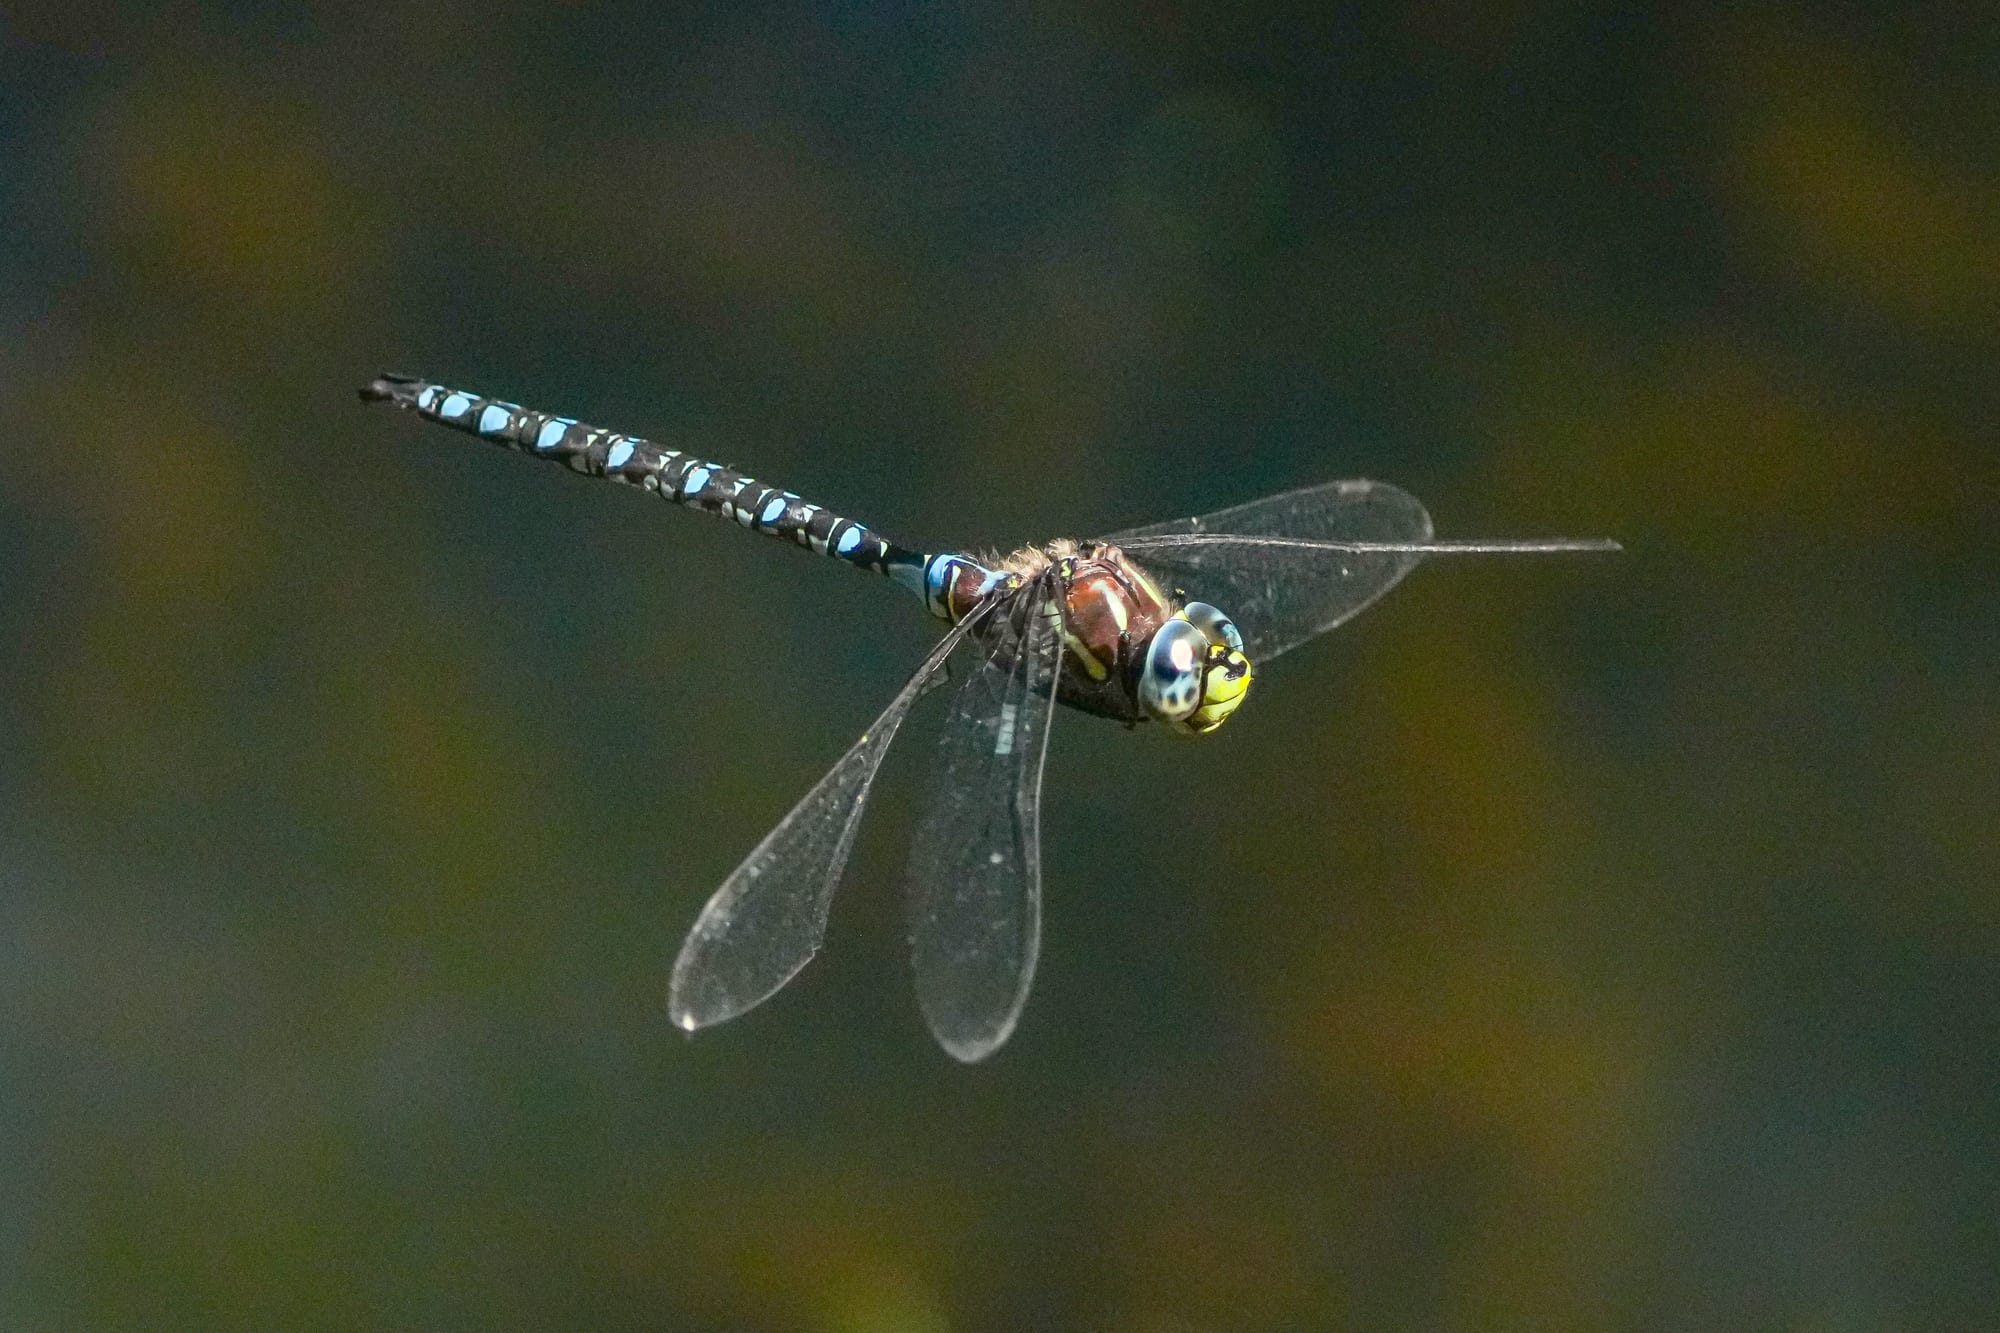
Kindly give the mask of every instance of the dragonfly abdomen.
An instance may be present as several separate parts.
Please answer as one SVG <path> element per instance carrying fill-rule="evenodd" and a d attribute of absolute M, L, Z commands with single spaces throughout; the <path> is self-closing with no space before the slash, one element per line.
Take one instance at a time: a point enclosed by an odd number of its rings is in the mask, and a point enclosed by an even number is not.
<path fill-rule="evenodd" d="M 365 401 L 388 401 L 437 423 L 532 456 L 564 463 L 576 472 L 629 484 L 686 507 L 720 515 L 749 528 L 906 584 L 919 584 L 927 556 L 892 543 L 862 524 L 805 501 L 792 492 L 759 481 L 730 468 L 638 437 L 590 426 L 572 418 L 524 409 L 508 402 L 404 376 L 383 375 L 359 392 Z"/>

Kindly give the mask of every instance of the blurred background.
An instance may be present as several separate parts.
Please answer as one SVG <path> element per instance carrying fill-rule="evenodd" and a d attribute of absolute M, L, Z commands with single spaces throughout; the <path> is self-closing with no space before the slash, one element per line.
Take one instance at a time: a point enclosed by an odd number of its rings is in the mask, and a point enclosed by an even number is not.
<path fill-rule="evenodd" d="M 0 35 L 0 562 L 0 1322 L 9 1328 L 596 1327 L 689 1330 L 1922 1329 L 1990 1323 L 2000 1294 L 2000 656 L 1993 549 L 2000 536 L 2000 32 L 1987 5 L 1687 7 L 1535 3 L 1027 7 L 1015 5 L 13 6 Z M 878 581 L 354 401 L 379 369 L 401 369 L 706 452 L 917 544 L 1001 546 L 1184 515 L 1339 476 L 1383 477 L 1424 496 L 1446 536 L 1614 535 L 1625 556 L 1434 562 L 1359 621 L 1272 666 L 1228 729 L 1198 745 L 1065 713 L 1048 768 L 1043 966 L 1017 1037 L 985 1066 L 959 1067 L 929 1041 L 910 993 L 897 894 L 937 703 L 890 757 L 819 960 L 765 1008 L 690 1042 L 665 1020 L 666 970 L 700 903 L 883 706 L 936 631 Z"/>

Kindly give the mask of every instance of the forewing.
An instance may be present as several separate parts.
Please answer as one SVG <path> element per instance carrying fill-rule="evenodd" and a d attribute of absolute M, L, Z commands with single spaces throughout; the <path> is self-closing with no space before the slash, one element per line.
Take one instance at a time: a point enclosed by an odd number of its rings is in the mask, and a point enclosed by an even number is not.
<path fill-rule="evenodd" d="M 1432 540 L 1432 523 L 1422 504 L 1407 492 L 1386 483 L 1356 480 L 1334 482 L 1272 496 L 1205 515 L 1135 528 L 1105 537 L 1166 582 L 1222 609 L 1242 629 L 1251 661 L 1262 663 L 1340 624 L 1386 593 L 1422 559 L 1422 552 L 1327 549 L 1283 544 L 1286 539 L 1301 542 L 1415 544 Z"/>
<path fill-rule="evenodd" d="M 848 857 L 868 792 L 889 746 L 910 707 L 987 610 L 977 610 L 945 636 L 864 735 L 755 848 L 711 897 L 685 940 L 672 972 L 670 1004 L 671 1021 L 690 1031 L 735 1017 L 770 997 L 809 961 L 823 939 L 830 901 Z"/>
<path fill-rule="evenodd" d="M 1061 665 L 1062 639 L 1060 592 L 1052 576 L 1046 576 L 1014 593 L 1003 612 L 1008 623 L 994 626 L 1002 644 L 958 688 L 940 738 L 930 805 L 914 834 L 910 878 L 912 956 L 920 1007 L 933 1034 L 951 1056 L 966 1062 L 981 1060 L 1009 1038 L 1025 1002 L 1038 957 L 1040 918 L 1039 803 L 1044 763 Z"/>

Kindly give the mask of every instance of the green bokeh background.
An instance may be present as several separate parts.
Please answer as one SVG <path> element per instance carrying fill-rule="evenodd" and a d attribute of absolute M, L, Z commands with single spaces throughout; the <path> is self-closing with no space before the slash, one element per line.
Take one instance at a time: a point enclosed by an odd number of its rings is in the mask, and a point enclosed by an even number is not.
<path fill-rule="evenodd" d="M 686 1330 L 1911 1329 L 1988 1325 L 2000 1296 L 2000 638 L 1993 548 L 2000 537 L 2000 28 L 1987 5 L 1764 7 L 1448 3 L 1372 6 L 476 5 L 19 8 L 0 21 L 0 653 L 0 1323 L 9 1328 L 600 1327 Z M 927 1040 L 909 992 L 896 893 L 936 705 L 891 756 L 819 961 L 764 1009 L 689 1042 L 665 1021 L 666 968 L 704 897 L 864 726 L 926 649 L 928 621 L 879 582 L 354 402 L 378 369 L 404 369 L 707 451 L 918 544 L 994 544 L 1103 531 L 1344 475 L 1393 479 L 1426 498 L 1444 535 L 1615 535 L 1626 556 L 1433 564 L 1356 623 L 1273 666 L 1227 730 L 1198 744 L 1063 715 L 1049 766 L 1043 968 L 1017 1037 L 985 1066 L 955 1066 Z"/>

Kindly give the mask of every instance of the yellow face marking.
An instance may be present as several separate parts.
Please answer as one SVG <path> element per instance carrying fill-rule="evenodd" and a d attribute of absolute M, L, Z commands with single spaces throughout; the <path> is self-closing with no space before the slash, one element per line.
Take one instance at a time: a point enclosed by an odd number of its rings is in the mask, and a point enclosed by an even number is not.
<path fill-rule="evenodd" d="M 1251 677 L 1250 663 L 1243 652 L 1214 644 L 1207 655 L 1202 703 L 1188 720 L 1188 726 L 1197 731 L 1207 731 L 1221 725 L 1235 710 L 1247 692 Z"/>

